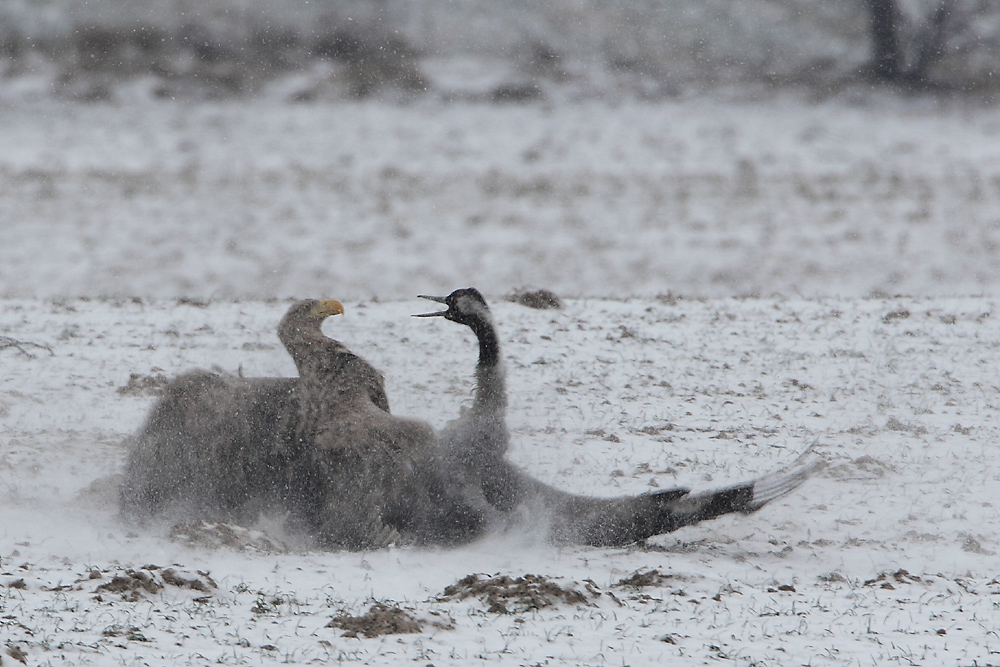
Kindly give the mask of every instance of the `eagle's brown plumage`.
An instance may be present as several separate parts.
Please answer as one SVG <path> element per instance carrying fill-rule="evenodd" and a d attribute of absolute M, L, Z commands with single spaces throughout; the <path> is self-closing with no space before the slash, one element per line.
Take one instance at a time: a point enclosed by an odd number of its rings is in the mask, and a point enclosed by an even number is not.
<path fill-rule="evenodd" d="M 312 529 L 326 546 L 342 548 L 373 548 L 394 541 L 423 542 L 452 542 L 474 536 L 484 519 L 462 500 L 462 491 L 451 488 L 434 430 L 422 421 L 391 416 L 373 401 L 371 387 L 382 376 L 369 364 L 336 341 L 325 336 L 319 328 L 324 318 L 338 312 L 339 303 L 304 301 L 293 305 L 279 326 L 278 335 L 296 364 L 300 376 L 299 413 L 296 436 L 305 455 L 298 465 L 299 482 L 315 494 L 309 519 Z"/>
<path fill-rule="evenodd" d="M 285 513 L 292 528 L 307 534 L 326 548 L 363 549 L 399 542 L 454 544 L 480 535 L 490 510 L 487 504 L 451 481 L 443 465 L 436 436 L 427 423 L 390 416 L 382 375 L 366 361 L 321 332 L 324 319 L 343 310 L 338 302 L 309 300 L 293 303 L 279 325 L 278 335 L 299 369 L 300 378 L 240 378 L 202 371 L 189 372 L 172 381 L 130 448 L 120 495 L 121 514 L 138 522 L 155 517 L 178 519 L 209 518 L 252 523 L 261 512 Z"/>

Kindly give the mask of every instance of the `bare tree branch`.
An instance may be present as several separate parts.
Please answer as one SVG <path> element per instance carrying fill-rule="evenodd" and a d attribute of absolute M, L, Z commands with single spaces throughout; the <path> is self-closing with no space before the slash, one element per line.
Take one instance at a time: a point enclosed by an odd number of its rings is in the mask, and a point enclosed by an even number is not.
<path fill-rule="evenodd" d="M 906 77 L 916 82 L 922 82 L 927 80 L 931 68 L 941 59 L 944 54 L 947 26 L 952 3 L 947 0 L 941 0 L 929 19 L 921 28 L 915 37 L 916 47 L 916 53 L 913 65 L 907 68 Z"/>
<path fill-rule="evenodd" d="M 901 53 L 897 33 L 897 28 L 901 19 L 900 12 L 895 0 L 868 0 L 871 23 L 871 31 L 873 43 L 873 56 L 872 60 L 873 72 L 876 78 L 885 81 L 897 81 L 901 68 Z"/>
<path fill-rule="evenodd" d="M 0 336 L 0 351 L 10 348 L 16 349 L 22 354 L 33 359 L 36 356 L 25 349 L 26 346 L 34 348 L 43 349 L 54 355 L 53 351 L 49 346 L 28 341 L 22 341 L 6 336 Z"/>

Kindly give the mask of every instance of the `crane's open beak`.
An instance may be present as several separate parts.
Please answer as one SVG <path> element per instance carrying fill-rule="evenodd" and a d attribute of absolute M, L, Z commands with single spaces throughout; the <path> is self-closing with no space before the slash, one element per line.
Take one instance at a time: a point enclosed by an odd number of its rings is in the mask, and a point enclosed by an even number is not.
<path fill-rule="evenodd" d="M 412 315 L 415 317 L 441 317 L 447 314 L 448 310 Z M 446 298 L 442 297 L 425 295 L 418 295 L 418 298 L 422 298 L 444 304 L 447 303 Z"/>

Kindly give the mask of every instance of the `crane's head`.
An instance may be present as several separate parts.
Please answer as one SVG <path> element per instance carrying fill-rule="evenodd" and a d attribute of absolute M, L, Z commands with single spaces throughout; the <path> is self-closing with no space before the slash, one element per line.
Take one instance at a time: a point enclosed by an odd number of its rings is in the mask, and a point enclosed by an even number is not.
<path fill-rule="evenodd" d="M 415 317 L 443 317 L 454 322 L 470 326 L 477 322 L 489 321 L 491 316 L 487 302 L 476 288 L 464 288 L 455 291 L 445 297 L 419 295 L 419 297 L 441 303 L 447 306 L 446 310 L 435 312 L 415 315 Z"/>

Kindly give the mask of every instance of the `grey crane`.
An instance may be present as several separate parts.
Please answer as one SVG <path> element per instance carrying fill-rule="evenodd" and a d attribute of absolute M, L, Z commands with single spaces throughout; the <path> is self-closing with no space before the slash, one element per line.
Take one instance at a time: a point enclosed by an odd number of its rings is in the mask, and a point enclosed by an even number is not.
<path fill-rule="evenodd" d="M 499 338 L 489 306 L 479 291 L 473 288 L 462 288 L 444 297 L 419 295 L 424 298 L 447 305 L 447 310 L 417 315 L 421 317 L 440 317 L 470 327 L 479 342 L 475 397 L 472 405 L 441 431 L 440 438 L 450 458 L 459 462 L 465 478 L 479 485 L 485 498 L 496 509 L 506 513 L 519 506 L 527 507 L 527 515 L 547 522 L 552 541 L 602 546 L 624 545 L 729 513 L 750 513 L 793 490 L 808 478 L 820 462 L 811 447 L 786 469 L 769 474 L 759 479 L 718 490 L 694 493 L 683 487 L 640 495 L 612 498 L 598 498 L 565 493 L 536 479 L 503 458 L 510 440 L 506 424 L 506 383 Z"/>

